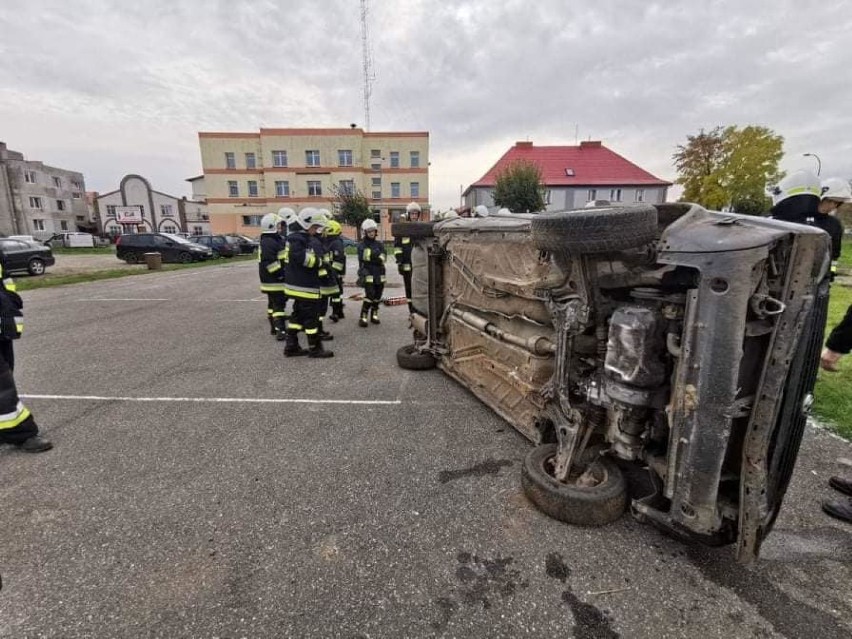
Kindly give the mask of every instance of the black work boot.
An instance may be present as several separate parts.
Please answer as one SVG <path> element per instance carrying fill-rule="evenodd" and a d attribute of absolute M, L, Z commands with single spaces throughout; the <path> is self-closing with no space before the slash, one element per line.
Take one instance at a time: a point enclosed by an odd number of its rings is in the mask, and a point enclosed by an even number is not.
<path fill-rule="evenodd" d="M 53 444 L 49 441 L 37 435 L 35 435 L 16 445 L 21 451 L 29 453 L 38 453 L 47 451 L 53 448 Z"/>
<path fill-rule="evenodd" d="M 325 350 L 319 334 L 318 334 L 308 336 L 309 348 L 308 356 L 311 358 L 329 358 L 334 356 L 333 352 Z"/>
<path fill-rule="evenodd" d="M 823 502 L 822 509 L 831 516 L 844 521 L 852 523 L 852 499 L 848 499 L 844 500 L 827 500 Z"/>
<path fill-rule="evenodd" d="M 359 322 L 359 327 L 368 327 L 368 317 L 369 311 L 371 304 L 370 302 L 363 302 Z"/>
<path fill-rule="evenodd" d="M 332 308 L 332 312 L 329 317 L 333 323 L 337 323 L 339 320 L 344 318 L 342 307 L 342 304 L 339 302 L 334 302 L 331 304 Z"/>
<path fill-rule="evenodd" d="M 275 322 L 274 318 L 270 315 L 268 315 L 268 320 L 270 327 L 270 334 L 272 335 L 276 335 L 276 329 Z"/>
<path fill-rule="evenodd" d="M 275 336 L 277 341 L 284 341 L 286 338 L 286 319 L 282 317 L 275 319 L 275 324 L 276 334 Z"/>
<path fill-rule="evenodd" d="M 378 312 L 378 305 L 374 304 L 371 311 L 370 318 L 370 322 L 377 325 L 381 323 L 379 319 Z"/>
<path fill-rule="evenodd" d="M 834 489 L 842 493 L 847 495 L 852 496 L 852 480 L 845 479 L 838 476 L 832 476 L 829 480 L 829 485 Z"/>
<path fill-rule="evenodd" d="M 325 330 L 323 326 L 323 322 L 321 319 L 319 322 L 319 330 L 318 335 L 322 341 L 331 341 L 335 338 L 333 335 Z"/>
<path fill-rule="evenodd" d="M 340 302 L 336 302 L 334 311 L 336 315 L 337 315 L 339 319 L 345 319 L 344 309 L 344 305 L 342 301 Z"/>
<path fill-rule="evenodd" d="M 307 350 L 302 348 L 299 344 L 298 337 L 298 332 L 293 330 L 286 330 L 286 344 L 284 350 L 285 357 L 303 356 L 308 354 Z"/>

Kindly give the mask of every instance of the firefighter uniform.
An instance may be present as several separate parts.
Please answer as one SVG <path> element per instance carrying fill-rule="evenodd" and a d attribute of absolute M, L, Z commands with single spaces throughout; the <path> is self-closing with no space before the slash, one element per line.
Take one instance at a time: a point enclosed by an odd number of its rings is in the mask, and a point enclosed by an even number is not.
<path fill-rule="evenodd" d="M 30 411 L 19 399 L 13 374 L 14 364 L 14 356 L 13 341 L 21 336 L 23 331 L 23 302 L 17 293 L 14 281 L 6 273 L 4 256 L 0 252 L 0 330 L 0 443 L 12 444 L 27 452 L 42 452 L 52 448 L 52 444 L 38 436 L 39 429 Z"/>
<path fill-rule="evenodd" d="M 413 245 L 411 237 L 396 237 L 394 241 L 394 256 L 397 263 L 397 267 L 399 272 L 403 278 L 405 294 L 410 312 L 413 312 L 412 301 L 412 251 Z"/>
<path fill-rule="evenodd" d="M 332 307 L 332 313 L 329 318 L 334 322 L 344 319 L 343 302 L 343 280 L 346 270 L 346 263 L 345 248 L 340 234 L 341 228 L 338 222 L 332 221 L 326 233 L 326 254 L 331 273 L 334 279 L 335 290 L 329 299 Z"/>
<path fill-rule="evenodd" d="M 283 261 L 285 252 L 286 240 L 277 231 L 261 233 L 258 254 L 260 285 L 260 290 L 267 295 L 268 302 L 267 311 L 271 332 L 279 340 L 284 340 L 286 335 L 286 321 L 288 317 L 286 310 L 287 299 L 284 280 L 285 270 Z"/>
<path fill-rule="evenodd" d="M 362 307 L 359 325 L 366 328 L 369 315 L 369 321 L 374 324 L 380 324 L 378 309 L 381 301 L 386 279 L 385 261 L 386 255 L 384 244 L 375 238 L 375 233 L 368 232 L 377 230 L 376 225 L 371 219 L 365 222 L 372 222 L 358 247 L 359 271 L 359 277 L 363 277 L 365 296 Z"/>

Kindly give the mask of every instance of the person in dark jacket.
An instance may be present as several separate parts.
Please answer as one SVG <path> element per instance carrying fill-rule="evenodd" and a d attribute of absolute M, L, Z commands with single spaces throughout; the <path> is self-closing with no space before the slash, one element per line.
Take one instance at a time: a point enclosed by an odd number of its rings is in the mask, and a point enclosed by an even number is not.
<path fill-rule="evenodd" d="M 378 309 L 381 301 L 386 279 L 385 261 L 386 257 L 384 244 L 377 239 L 378 229 L 377 223 L 371 219 L 365 219 L 361 225 L 362 239 L 358 246 L 359 272 L 359 279 L 363 278 L 365 294 L 358 326 L 368 327 L 368 321 L 374 324 L 380 324 Z"/>
<path fill-rule="evenodd" d="M 47 451 L 53 447 L 51 442 L 39 436 L 39 429 L 29 409 L 23 405 L 19 398 L 13 374 L 14 368 L 14 354 L 13 341 L 19 338 L 23 331 L 23 301 L 17 293 L 15 282 L 8 274 L 4 254 L 0 250 L 0 327 L 0 444 L 11 444 L 26 452 L 35 453 Z"/>
<path fill-rule="evenodd" d="M 316 237 L 319 244 L 318 254 L 321 254 L 321 260 L 322 264 L 319 272 L 321 283 L 320 289 L 321 295 L 318 320 L 320 340 L 329 341 L 334 339 L 333 335 L 324 328 L 324 318 L 327 313 L 331 299 L 338 293 L 337 279 L 331 266 L 332 258 L 329 248 L 330 241 L 327 235 L 329 224 L 332 220 L 330 211 L 326 209 L 319 209 L 318 213 L 324 222 L 322 234 Z"/>
<path fill-rule="evenodd" d="M 283 354 L 288 357 L 307 355 L 316 358 L 333 357 L 333 352 L 324 350 L 319 334 L 319 305 L 321 297 L 321 281 L 319 272 L 322 265 L 322 247 L 318 234 L 324 226 L 325 221 L 315 208 L 306 208 L 299 213 L 295 222 L 290 225 L 285 251 L 285 294 L 294 300 L 294 306 L 286 332 L 286 345 Z M 299 346 L 298 335 L 299 331 L 305 331 L 309 346 L 307 351 Z"/>
<path fill-rule="evenodd" d="M 835 372 L 839 370 L 839 361 L 852 350 L 852 306 L 850 306 L 841 322 L 831 332 L 826 343 L 826 347 L 821 356 L 821 367 L 828 371 Z M 825 500 L 822 505 L 823 510 L 828 514 L 836 518 L 852 523 L 852 480 L 833 475 L 829 480 L 829 486 L 848 496 L 841 500 Z"/>
<path fill-rule="evenodd" d="M 393 251 L 399 273 L 402 274 L 405 293 L 410 313 L 413 312 L 412 299 L 412 255 L 413 243 L 410 237 L 402 236 L 394 238 L 394 247 Z M 406 215 L 407 221 L 416 222 L 420 221 L 421 211 L 421 207 L 415 202 L 410 202 L 406 208 Z"/>
<path fill-rule="evenodd" d="M 346 261 L 345 248 L 341 237 L 342 227 L 336 220 L 331 220 L 325 230 L 326 248 L 326 254 L 331 273 L 333 275 L 336 289 L 330 298 L 332 310 L 330 318 L 335 323 L 344 318 L 343 303 L 343 280 L 346 270 Z"/>
<path fill-rule="evenodd" d="M 267 295 L 267 316 L 269 321 L 271 334 L 275 335 L 277 340 L 282 341 L 286 336 L 286 323 L 287 319 L 285 285 L 284 280 L 285 270 L 283 261 L 286 241 L 281 232 L 287 233 L 285 219 L 278 214 L 270 213 L 263 216 L 261 220 L 261 233 L 258 251 L 258 262 L 260 282 L 260 290 Z"/>

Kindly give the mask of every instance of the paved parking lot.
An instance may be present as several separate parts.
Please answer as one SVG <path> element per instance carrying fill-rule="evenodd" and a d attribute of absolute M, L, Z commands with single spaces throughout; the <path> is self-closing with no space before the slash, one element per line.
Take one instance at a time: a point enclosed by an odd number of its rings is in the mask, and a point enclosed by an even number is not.
<path fill-rule="evenodd" d="M 546 518 L 530 505 L 521 492 L 518 472 L 529 444 L 467 392 L 437 371 L 407 372 L 395 367 L 394 350 L 409 341 L 404 306 L 382 309 L 383 326 L 358 329 L 356 303 L 347 303 L 348 318 L 333 329 L 335 357 L 329 360 L 283 359 L 281 345 L 269 336 L 253 263 L 225 265 L 26 292 L 27 333 L 17 348 L 19 388 L 56 449 L 35 456 L 0 447 L 0 637 L 620 637 L 849 637 L 852 631 L 852 528 L 823 516 L 819 509 L 828 476 L 841 470 L 838 457 L 852 457 L 852 447 L 822 431 L 809 429 L 785 509 L 758 565 L 746 570 L 732 562 L 732 550 L 683 545 L 627 518 L 601 529 L 574 528 Z"/>

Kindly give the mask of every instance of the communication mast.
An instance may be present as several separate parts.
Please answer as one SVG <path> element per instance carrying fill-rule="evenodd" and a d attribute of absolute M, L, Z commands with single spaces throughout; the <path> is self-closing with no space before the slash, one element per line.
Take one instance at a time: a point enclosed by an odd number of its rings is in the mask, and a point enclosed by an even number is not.
<path fill-rule="evenodd" d="M 366 131 L 370 131 L 370 100 L 372 89 L 372 83 L 374 79 L 369 47 L 368 26 L 367 20 L 368 14 L 367 0 L 361 0 L 361 24 L 362 46 L 363 68 L 363 82 L 365 126 Z"/>

